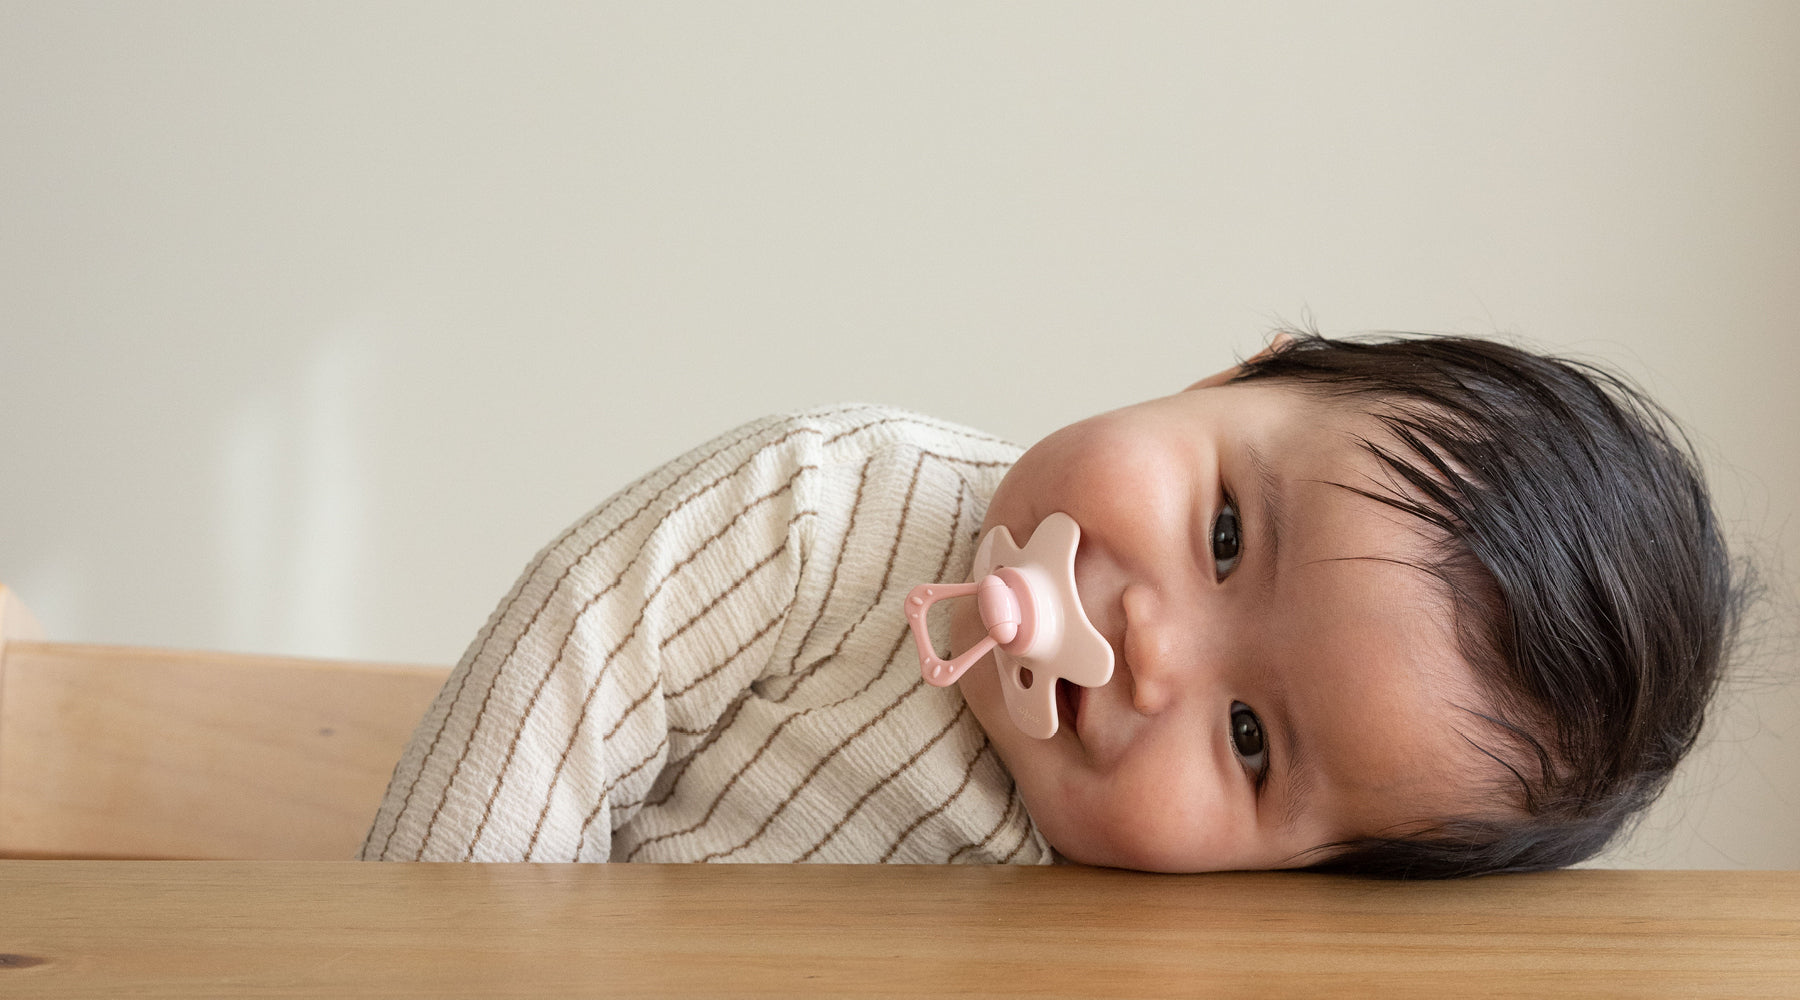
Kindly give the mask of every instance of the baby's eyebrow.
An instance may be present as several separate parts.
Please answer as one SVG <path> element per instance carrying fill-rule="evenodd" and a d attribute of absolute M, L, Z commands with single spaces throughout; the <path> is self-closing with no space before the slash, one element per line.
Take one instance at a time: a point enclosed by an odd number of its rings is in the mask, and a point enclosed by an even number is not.
<path fill-rule="evenodd" d="M 1272 465 L 1253 444 L 1245 443 L 1245 453 L 1258 479 L 1258 497 L 1261 516 L 1257 519 L 1261 526 L 1259 533 L 1267 550 L 1267 557 L 1271 578 L 1278 566 L 1280 540 L 1283 529 L 1287 522 L 1286 509 L 1281 483 Z"/>
<path fill-rule="evenodd" d="M 1304 741 L 1291 713 L 1284 711 L 1277 735 L 1282 748 L 1281 787 L 1283 826 L 1293 826 L 1301 817 L 1311 793 L 1316 775 L 1310 757 L 1304 753 Z"/>

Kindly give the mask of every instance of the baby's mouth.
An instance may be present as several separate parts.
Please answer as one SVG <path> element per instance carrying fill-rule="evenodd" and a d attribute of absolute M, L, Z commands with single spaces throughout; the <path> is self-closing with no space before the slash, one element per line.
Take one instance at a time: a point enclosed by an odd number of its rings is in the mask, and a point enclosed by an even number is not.
<path fill-rule="evenodd" d="M 1075 728 L 1081 699 L 1078 687 L 1068 680 L 1059 678 L 1056 683 L 1055 693 L 1059 719 L 1059 728 L 1066 727 L 1078 736 L 1078 732 Z"/>

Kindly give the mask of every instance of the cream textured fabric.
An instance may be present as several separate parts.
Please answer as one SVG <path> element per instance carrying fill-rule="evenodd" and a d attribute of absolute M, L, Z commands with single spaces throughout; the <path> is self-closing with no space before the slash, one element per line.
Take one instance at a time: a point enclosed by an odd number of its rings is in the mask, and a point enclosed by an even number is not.
<path fill-rule="evenodd" d="M 456 667 L 405 751 L 362 851 L 364 859 L 428 860 L 1049 863 L 1053 857 L 980 727 L 957 691 L 923 684 L 900 605 L 917 582 L 965 580 L 987 502 L 1019 449 L 995 438 L 903 411 L 854 405 L 759 421 L 721 437 L 628 486 L 540 553 Z M 946 623 L 933 621 L 942 650 Z"/>

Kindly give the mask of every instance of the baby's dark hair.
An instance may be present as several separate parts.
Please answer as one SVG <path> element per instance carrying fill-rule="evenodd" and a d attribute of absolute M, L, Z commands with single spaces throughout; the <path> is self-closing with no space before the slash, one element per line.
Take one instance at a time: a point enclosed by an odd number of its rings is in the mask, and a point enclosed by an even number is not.
<path fill-rule="evenodd" d="M 1732 565 L 1692 445 L 1665 411 L 1621 378 L 1587 363 L 1537 355 L 1498 342 L 1464 337 L 1391 336 L 1337 339 L 1290 332 L 1291 340 L 1245 363 L 1233 382 L 1285 381 L 1324 399 L 1348 402 L 1376 416 L 1393 440 L 1361 442 L 1396 479 L 1338 486 L 1417 517 L 1436 535 L 1434 558 L 1424 568 L 1444 582 L 1453 606 L 1458 644 L 1495 706 L 1490 712 L 1467 708 L 1477 735 L 1462 734 L 1503 776 L 1509 817 L 1439 817 L 1428 825 L 1327 845 L 1328 857 L 1310 868 L 1390 877 L 1439 878 L 1562 867 L 1592 857 L 1664 790 L 1677 764 L 1696 741 L 1744 606 L 1744 585 Z"/>

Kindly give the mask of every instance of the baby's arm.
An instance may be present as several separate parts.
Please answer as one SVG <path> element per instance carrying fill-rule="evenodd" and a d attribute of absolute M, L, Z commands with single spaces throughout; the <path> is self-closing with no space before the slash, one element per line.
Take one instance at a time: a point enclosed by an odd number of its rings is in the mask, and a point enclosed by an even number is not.
<path fill-rule="evenodd" d="M 637 810 L 675 747 L 677 759 L 705 737 L 736 698 L 767 668 L 791 613 L 815 512 L 805 509 L 807 476 L 815 474 L 822 431 L 789 420 L 771 419 L 734 431 L 628 486 L 540 553 L 462 658 L 404 752 L 362 852 L 362 858 L 388 860 L 605 861 L 613 832 Z"/>

